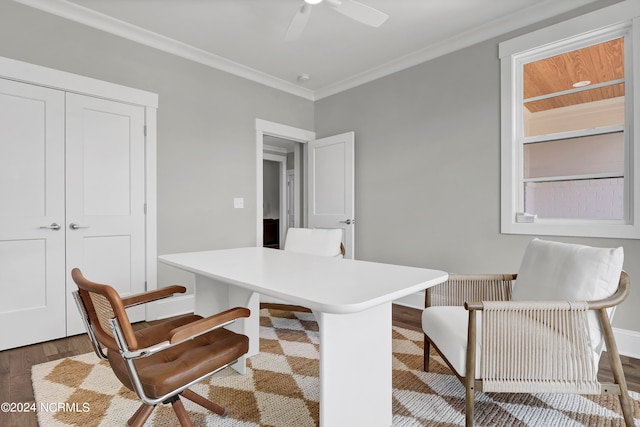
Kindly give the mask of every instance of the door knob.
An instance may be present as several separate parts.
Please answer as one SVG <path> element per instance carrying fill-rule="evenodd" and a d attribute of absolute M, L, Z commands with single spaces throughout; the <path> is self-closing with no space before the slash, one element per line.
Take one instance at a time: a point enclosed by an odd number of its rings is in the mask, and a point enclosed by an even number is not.
<path fill-rule="evenodd" d="M 56 231 L 61 229 L 61 228 L 60 224 L 53 222 L 53 223 L 47 226 L 41 226 L 38 228 L 43 229 L 47 229 L 56 230 Z"/>
<path fill-rule="evenodd" d="M 73 230 L 77 230 L 83 228 L 89 228 L 89 226 L 83 226 L 79 224 L 75 223 L 70 223 L 69 228 Z"/>
<path fill-rule="evenodd" d="M 355 223 L 355 220 L 347 219 L 348 220 L 340 221 L 340 223 L 344 223 L 348 225 L 353 224 L 351 223 Z"/>

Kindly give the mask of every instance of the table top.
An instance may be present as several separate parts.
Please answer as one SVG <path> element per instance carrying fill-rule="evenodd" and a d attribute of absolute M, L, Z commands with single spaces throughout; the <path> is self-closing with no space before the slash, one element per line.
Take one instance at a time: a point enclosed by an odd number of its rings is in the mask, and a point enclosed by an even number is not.
<path fill-rule="evenodd" d="M 444 271 L 372 262 L 309 255 L 258 247 L 241 248 L 161 255 L 158 261 L 177 268 L 284 300 L 322 312 L 338 314 L 353 313 L 386 303 L 443 282 L 449 277 Z"/>

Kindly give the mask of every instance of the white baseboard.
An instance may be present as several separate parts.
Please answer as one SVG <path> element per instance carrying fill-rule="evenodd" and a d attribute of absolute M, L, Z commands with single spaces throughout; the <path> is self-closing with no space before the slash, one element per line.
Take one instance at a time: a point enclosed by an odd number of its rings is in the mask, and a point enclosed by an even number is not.
<path fill-rule="evenodd" d="M 279 304 L 291 304 L 293 303 L 280 299 L 264 295 L 260 295 L 260 303 Z"/>
<path fill-rule="evenodd" d="M 405 306 L 422 310 L 424 308 L 425 300 L 425 291 L 419 291 L 421 292 L 414 293 L 401 298 L 392 302 L 395 304 Z"/>
<path fill-rule="evenodd" d="M 620 355 L 631 357 L 636 359 L 640 359 L 640 332 L 618 328 L 613 328 L 614 334 Z M 394 301 L 395 304 L 401 305 L 422 310 L 424 307 L 424 290 L 404 297 Z"/>
<path fill-rule="evenodd" d="M 626 356 L 631 357 L 635 359 L 640 359 L 640 332 L 629 330 L 617 328 L 613 328 L 613 330 L 619 353 Z"/>
<path fill-rule="evenodd" d="M 147 304 L 146 311 L 146 320 L 150 321 L 162 319 L 183 314 L 194 312 L 194 297 L 193 293 L 188 295 L 176 296 L 158 301 L 153 303 Z"/>

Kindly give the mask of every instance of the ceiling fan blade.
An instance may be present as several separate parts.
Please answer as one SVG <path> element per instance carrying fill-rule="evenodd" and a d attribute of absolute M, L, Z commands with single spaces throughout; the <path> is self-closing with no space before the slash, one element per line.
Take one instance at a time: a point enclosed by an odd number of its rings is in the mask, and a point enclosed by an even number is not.
<path fill-rule="evenodd" d="M 298 39 L 301 35 L 305 28 L 308 22 L 311 12 L 312 6 L 305 3 L 298 11 L 294 16 L 287 30 L 285 37 L 285 41 L 292 41 Z"/>
<path fill-rule="evenodd" d="M 328 0 L 327 2 L 330 7 L 348 17 L 367 25 L 374 27 L 379 27 L 388 19 L 388 15 L 379 10 L 353 0 Z"/>

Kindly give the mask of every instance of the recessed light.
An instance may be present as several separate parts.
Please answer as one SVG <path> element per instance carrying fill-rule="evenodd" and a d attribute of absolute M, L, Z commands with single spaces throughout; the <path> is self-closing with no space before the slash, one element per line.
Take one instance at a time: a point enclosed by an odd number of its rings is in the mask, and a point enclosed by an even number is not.
<path fill-rule="evenodd" d="M 324 0 L 304 0 L 305 2 L 305 3 L 313 5 L 321 3 Z"/>
<path fill-rule="evenodd" d="M 579 81 L 572 84 L 572 85 L 574 88 L 578 88 L 587 86 L 591 84 L 591 81 L 587 80 L 582 80 L 584 81 Z"/>

